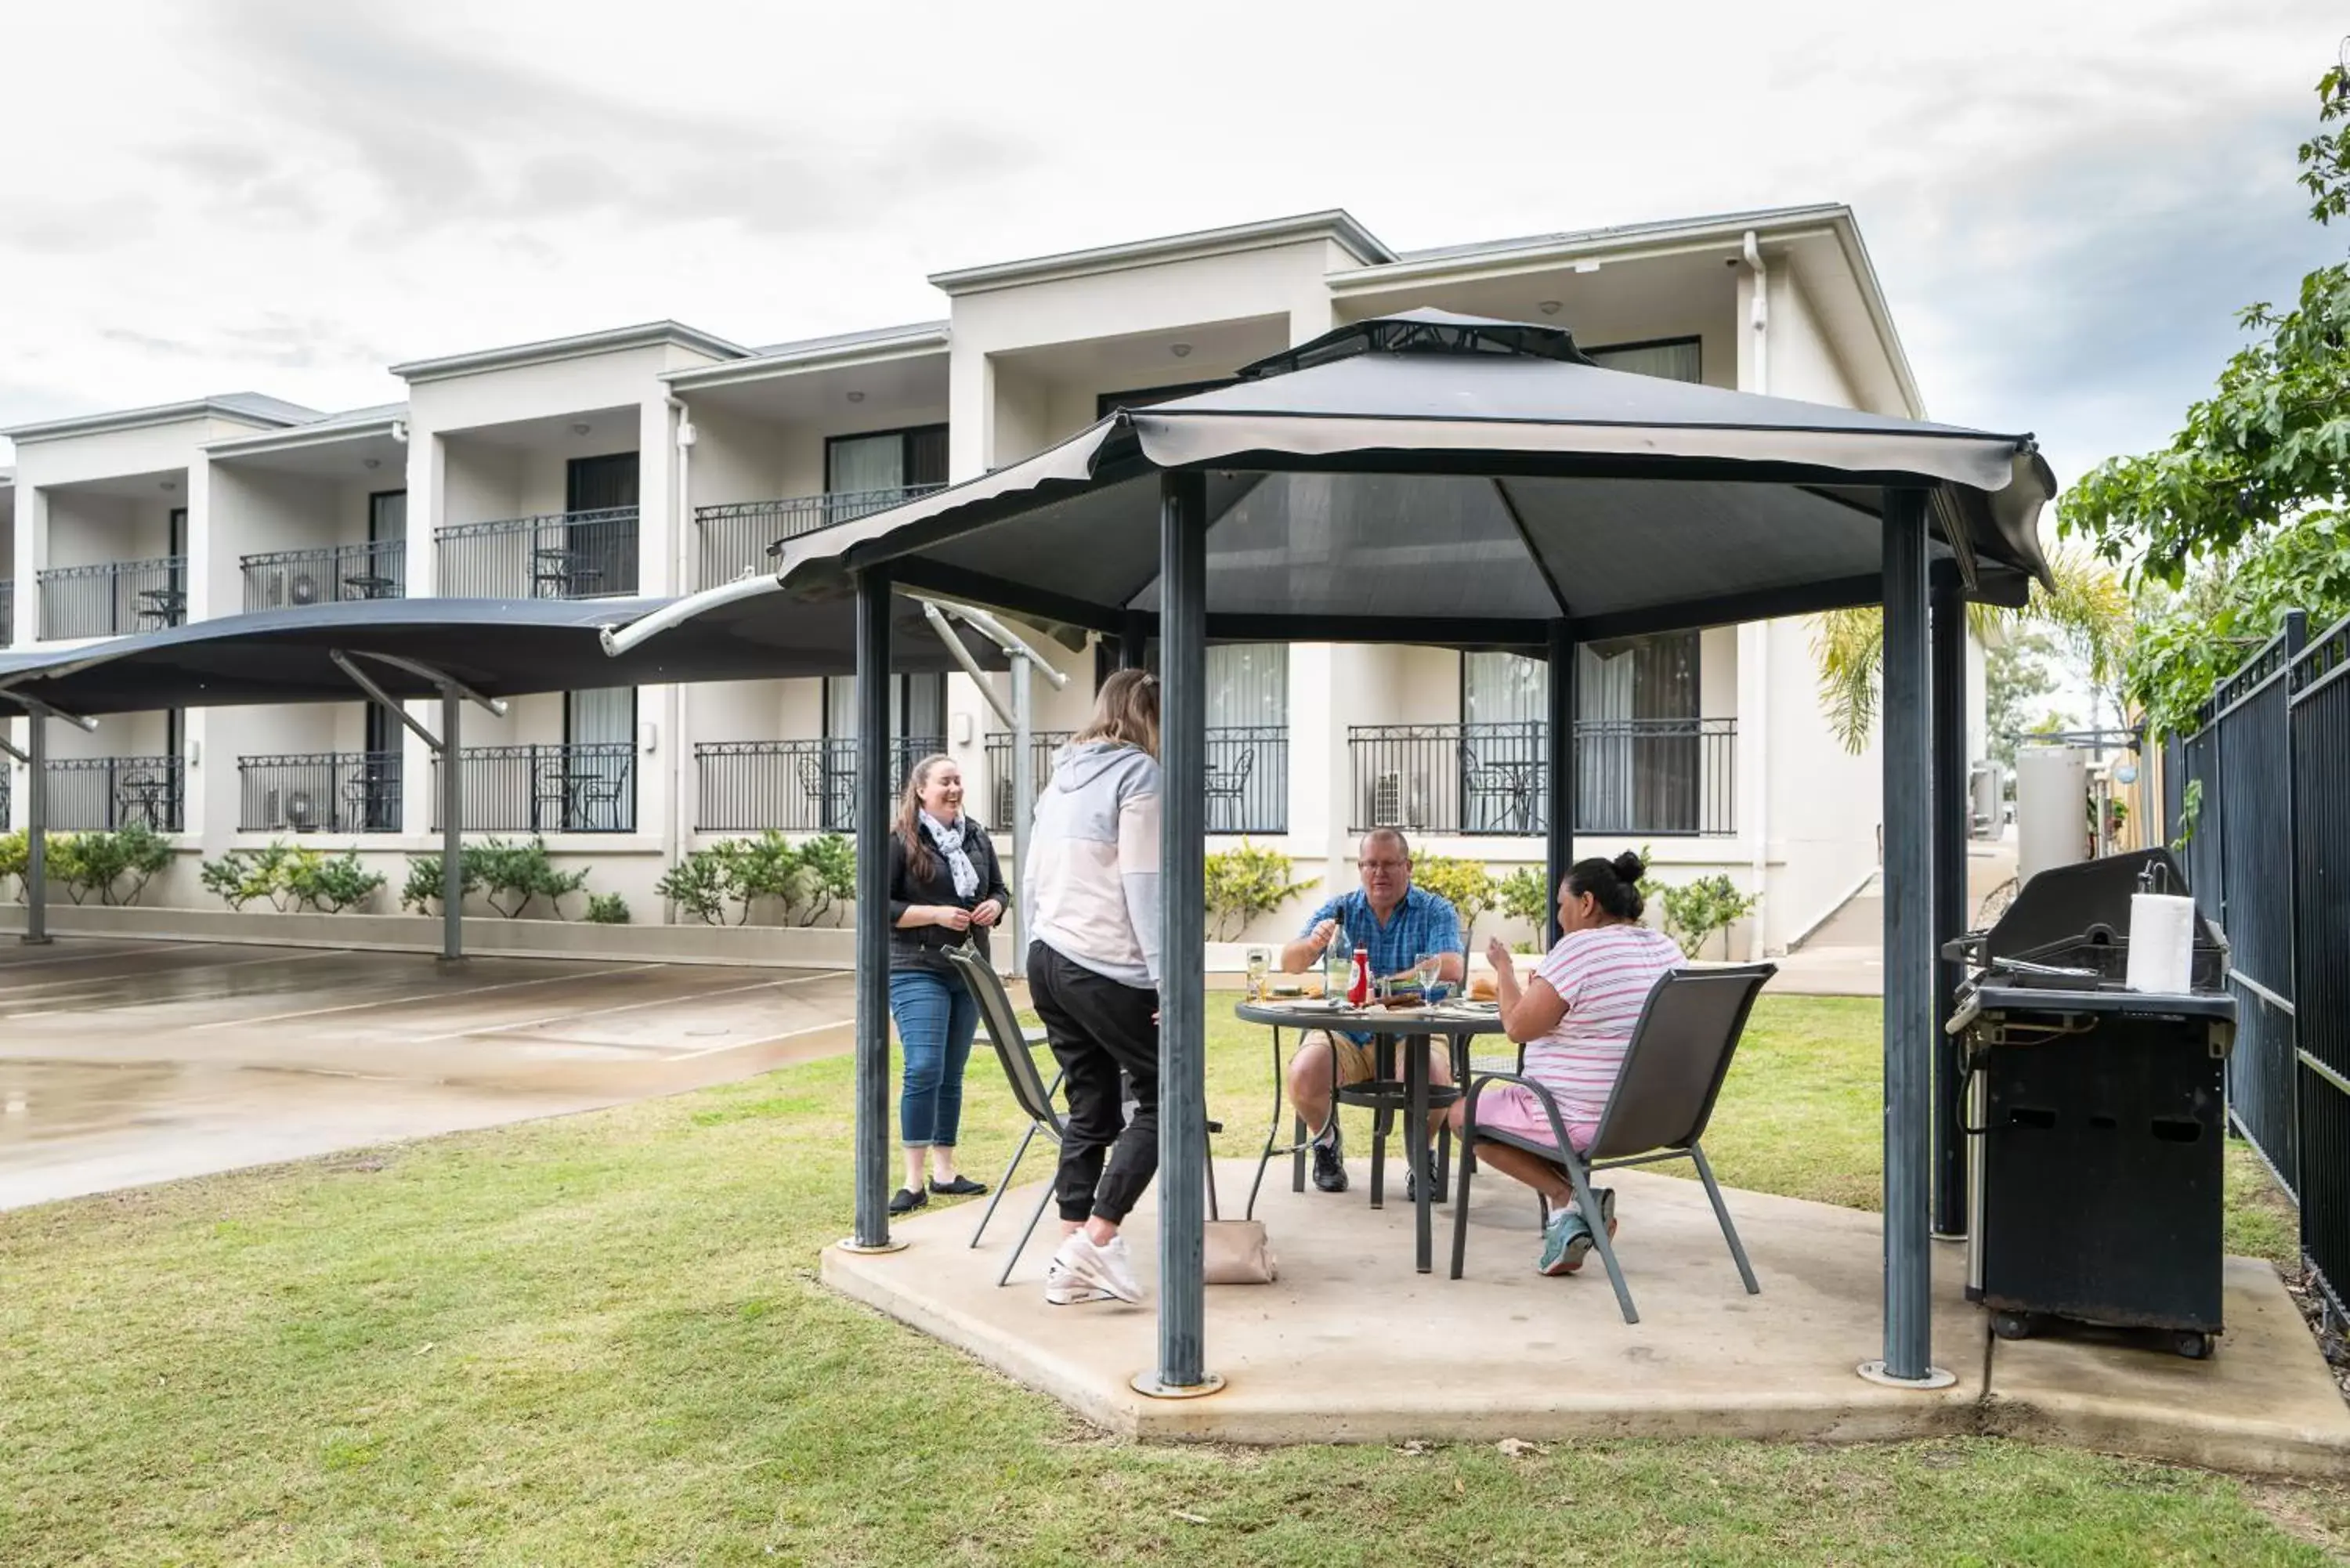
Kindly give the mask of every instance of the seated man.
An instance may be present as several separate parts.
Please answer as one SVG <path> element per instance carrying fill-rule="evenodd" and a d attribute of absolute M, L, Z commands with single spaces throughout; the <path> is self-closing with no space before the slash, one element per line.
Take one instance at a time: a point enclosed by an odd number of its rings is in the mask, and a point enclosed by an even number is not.
<path fill-rule="evenodd" d="M 1367 948 L 1373 976 L 1400 975 L 1413 971 L 1420 954 L 1442 953 L 1440 979 L 1460 985 L 1465 977 L 1458 912 L 1440 896 L 1412 887 L 1410 848 L 1401 831 L 1380 827 L 1365 836 L 1358 848 L 1359 889 L 1330 899 L 1315 911 L 1300 937 L 1282 949 L 1281 969 L 1300 973 L 1316 962 L 1332 941 Z M 1371 1034 L 1312 1031 L 1305 1033 L 1286 1074 L 1288 1096 L 1298 1116 L 1315 1133 L 1313 1180 L 1319 1190 L 1346 1191 L 1347 1179 L 1332 1097 L 1334 1053 L 1336 1084 L 1354 1084 L 1375 1076 L 1376 1045 Z M 1430 1076 L 1432 1085 L 1451 1084 L 1449 1056 L 1430 1041 Z"/>

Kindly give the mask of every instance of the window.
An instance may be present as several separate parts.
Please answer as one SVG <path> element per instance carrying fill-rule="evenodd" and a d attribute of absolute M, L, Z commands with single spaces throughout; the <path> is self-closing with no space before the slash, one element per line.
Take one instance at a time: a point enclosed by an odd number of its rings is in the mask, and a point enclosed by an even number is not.
<path fill-rule="evenodd" d="M 638 711 L 635 688 L 607 688 L 569 691 L 565 697 L 565 755 L 541 763 L 537 786 L 543 794 L 557 797 L 542 804 L 559 807 L 555 816 L 567 832 L 629 831 L 634 827 L 635 788 L 629 771 L 634 761 Z"/>
<path fill-rule="evenodd" d="M 1216 646 L 1207 649 L 1205 663 L 1208 680 L 1205 725 L 1210 729 L 1263 726 L 1287 728 L 1287 643 L 1262 643 Z"/>
<path fill-rule="evenodd" d="M 920 740 L 929 747 L 943 746 L 946 728 L 946 676 L 942 673 L 899 675 L 891 678 L 891 733 L 897 738 Z M 851 740 L 857 735 L 855 680 L 844 678 L 825 680 L 825 735 L 827 739 Z"/>
<path fill-rule="evenodd" d="M 1680 337 L 1585 349 L 1587 355 L 1602 368 L 1693 383 L 1701 381 L 1700 341 L 1695 337 Z"/>
<path fill-rule="evenodd" d="M 1694 829 L 1700 807 L 1702 746 L 1700 732 L 1700 633 L 1684 631 L 1577 648 L 1578 830 L 1604 832 L 1679 832 Z M 1546 714 L 1548 670 L 1544 662 L 1509 653 L 1471 653 L 1462 657 L 1462 797 L 1471 808 L 1494 793 L 1479 785 L 1482 770 L 1542 762 L 1539 727 Z M 1492 831 L 1492 822 L 1468 822 L 1468 831 Z"/>
<path fill-rule="evenodd" d="M 948 477 L 948 429 L 943 423 L 893 431 L 830 438 L 827 443 L 827 494 L 860 494 L 945 484 Z"/>

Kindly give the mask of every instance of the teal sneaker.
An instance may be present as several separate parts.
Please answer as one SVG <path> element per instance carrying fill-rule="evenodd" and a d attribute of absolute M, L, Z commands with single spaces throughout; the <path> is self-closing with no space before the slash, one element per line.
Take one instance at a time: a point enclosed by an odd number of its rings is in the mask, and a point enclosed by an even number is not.
<path fill-rule="evenodd" d="M 1553 1277 L 1575 1273 L 1595 1244 L 1592 1229 L 1576 1207 L 1571 1206 L 1557 1212 L 1545 1229 L 1544 1243 L 1537 1267 L 1541 1274 Z M 1594 1191 L 1603 1223 L 1611 1241 L 1617 1231 L 1614 1189 L 1604 1189 Z"/>

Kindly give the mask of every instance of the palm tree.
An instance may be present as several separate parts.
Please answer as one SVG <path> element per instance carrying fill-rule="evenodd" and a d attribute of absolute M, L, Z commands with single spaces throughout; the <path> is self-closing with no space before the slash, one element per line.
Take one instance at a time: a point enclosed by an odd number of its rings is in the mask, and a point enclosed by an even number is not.
<path fill-rule="evenodd" d="M 2126 659 L 2135 622 L 2130 597 L 2117 572 L 2085 551 L 2059 551 L 2049 560 L 2053 589 L 2033 585 L 2028 607 L 2013 611 L 1974 603 L 1968 606 L 1970 623 L 1980 638 L 2010 625 L 2038 625 L 2051 630 L 2099 693 L 2111 693 Z M 1833 732 L 1848 752 L 1856 754 L 1866 747 L 1879 706 L 1883 648 L 1882 612 L 1873 606 L 1822 613 L 1813 619 L 1812 647 L 1817 667 L 1819 702 Z"/>

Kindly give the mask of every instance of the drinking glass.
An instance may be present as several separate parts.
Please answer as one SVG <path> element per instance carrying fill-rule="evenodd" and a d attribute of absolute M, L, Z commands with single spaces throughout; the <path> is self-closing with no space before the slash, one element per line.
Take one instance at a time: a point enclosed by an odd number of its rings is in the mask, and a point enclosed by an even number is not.
<path fill-rule="evenodd" d="M 1432 989 L 1438 982 L 1441 969 L 1444 954 L 1440 952 L 1423 952 L 1417 955 L 1416 969 L 1424 992 Z"/>

